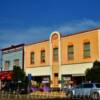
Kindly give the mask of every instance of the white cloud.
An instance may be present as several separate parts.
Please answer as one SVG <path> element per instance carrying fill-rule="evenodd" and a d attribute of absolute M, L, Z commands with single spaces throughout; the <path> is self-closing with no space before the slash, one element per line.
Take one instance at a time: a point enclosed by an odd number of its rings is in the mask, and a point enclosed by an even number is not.
<path fill-rule="evenodd" d="M 0 39 L 1 43 L 0 44 L 0 48 L 8 46 L 13 44 L 28 43 L 36 41 L 44 40 L 45 39 L 49 39 L 50 34 L 51 32 L 56 30 L 57 31 L 61 32 L 63 34 L 67 34 L 74 33 L 79 31 L 83 31 L 84 30 L 93 28 L 100 27 L 100 22 L 99 22 L 92 20 L 88 19 L 84 19 L 82 20 L 76 20 L 69 22 L 65 22 L 65 23 L 61 25 L 45 26 L 37 27 L 33 27 L 31 26 L 30 28 L 18 30 L 11 29 L 7 30 L 6 29 L 4 30 L 0 30 Z"/>
<path fill-rule="evenodd" d="M 100 27 L 100 22 L 97 22 L 93 20 L 84 19 L 82 20 L 78 20 L 67 23 L 66 23 L 63 25 L 58 27 L 58 30 L 63 33 L 67 33 L 65 34 L 69 33 L 67 34 L 72 33 L 73 33 L 84 30 L 88 29 L 97 28 L 95 27 Z"/>

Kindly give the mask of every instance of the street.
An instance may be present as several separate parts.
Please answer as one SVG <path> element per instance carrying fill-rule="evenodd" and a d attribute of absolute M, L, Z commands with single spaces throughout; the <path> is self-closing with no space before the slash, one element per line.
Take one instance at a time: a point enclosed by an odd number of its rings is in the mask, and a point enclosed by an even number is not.
<path fill-rule="evenodd" d="M 68 100 L 65 98 L 51 98 L 39 97 L 31 97 L 33 96 L 30 97 L 25 95 L 23 96 L 4 96 L 0 97 L 0 100 Z"/>
<path fill-rule="evenodd" d="M 42 96 L 38 97 L 40 96 L 35 96 L 25 95 L 27 94 L 23 95 L 1 95 L 0 93 L 0 100 L 68 100 L 70 99 L 66 98 L 61 97 L 63 98 L 59 97 L 61 98 L 55 97 L 56 98 L 52 97 L 49 97 L 49 98 Z M 73 99 L 74 100 L 91 100 L 89 99 L 83 98 L 85 99 Z M 71 100 L 72 100 L 72 99 L 71 99 Z"/>
<path fill-rule="evenodd" d="M 17 94 L 19 95 L 6 94 L 0 94 L 0 100 L 66 100 L 68 98 L 62 98 L 64 97 L 60 98 L 56 97 L 52 97 L 38 96 L 34 96 L 23 94 L 25 95 L 21 95 Z"/>

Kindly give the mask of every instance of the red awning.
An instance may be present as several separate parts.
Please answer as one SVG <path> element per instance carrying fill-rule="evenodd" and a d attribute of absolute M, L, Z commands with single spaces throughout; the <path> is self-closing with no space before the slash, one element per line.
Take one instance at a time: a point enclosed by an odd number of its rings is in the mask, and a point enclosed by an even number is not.
<path fill-rule="evenodd" d="M 12 74 L 14 74 L 10 71 L 4 71 L 0 72 L 0 80 L 4 81 L 5 80 L 11 80 L 12 78 Z"/>
<path fill-rule="evenodd" d="M 11 80 L 13 78 L 11 76 L 7 76 L 7 80 Z"/>

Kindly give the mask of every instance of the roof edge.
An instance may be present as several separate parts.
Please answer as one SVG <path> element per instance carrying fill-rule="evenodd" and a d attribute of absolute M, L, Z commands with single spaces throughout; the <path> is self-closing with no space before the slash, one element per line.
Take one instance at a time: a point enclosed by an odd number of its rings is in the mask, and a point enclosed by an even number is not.
<path fill-rule="evenodd" d="M 47 40 L 41 40 L 37 42 L 29 43 L 25 44 L 25 46 L 30 45 L 36 44 L 49 41 L 49 39 L 45 39 Z"/>
<path fill-rule="evenodd" d="M 100 27 L 97 28 L 84 30 L 79 32 L 71 33 L 73 34 L 69 33 L 71 34 L 66 34 L 61 37 L 65 37 L 75 35 L 80 34 L 91 31 L 98 30 L 100 29 Z"/>
<path fill-rule="evenodd" d="M 15 48 L 21 47 L 25 45 L 26 44 L 20 44 L 16 45 L 12 45 L 6 48 L 1 49 L 1 51 L 9 50 Z"/>

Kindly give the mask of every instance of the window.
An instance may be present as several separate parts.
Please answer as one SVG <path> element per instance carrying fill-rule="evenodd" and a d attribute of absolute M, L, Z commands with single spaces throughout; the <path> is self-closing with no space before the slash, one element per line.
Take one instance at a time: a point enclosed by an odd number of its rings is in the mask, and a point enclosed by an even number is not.
<path fill-rule="evenodd" d="M 76 86 L 76 89 L 79 89 L 83 87 L 83 84 L 80 84 Z"/>
<path fill-rule="evenodd" d="M 53 58 L 55 59 L 53 59 L 56 63 L 58 60 L 58 48 L 54 48 L 53 51 Z"/>
<path fill-rule="evenodd" d="M 69 46 L 68 47 L 68 60 L 73 60 L 74 58 L 74 47 L 75 46 L 71 45 Z"/>
<path fill-rule="evenodd" d="M 34 64 L 34 52 L 31 52 L 30 57 L 30 63 L 33 64 Z"/>
<path fill-rule="evenodd" d="M 98 88 L 100 88 L 100 83 L 97 83 L 94 85 Z"/>
<path fill-rule="evenodd" d="M 44 63 L 45 61 L 45 50 L 42 50 L 41 53 L 41 63 Z"/>
<path fill-rule="evenodd" d="M 19 66 L 19 59 L 15 59 L 14 62 L 14 66 Z"/>
<path fill-rule="evenodd" d="M 10 61 L 6 60 L 8 61 L 5 61 L 5 70 L 8 70 L 10 66 Z"/>
<path fill-rule="evenodd" d="M 83 50 L 84 56 L 83 54 L 84 58 L 86 58 L 90 57 L 90 42 L 86 42 L 88 43 L 84 43 L 84 52 Z"/>
<path fill-rule="evenodd" d="M 93 84 L 83 84 L 83 88 L 93 88 Z"/>

